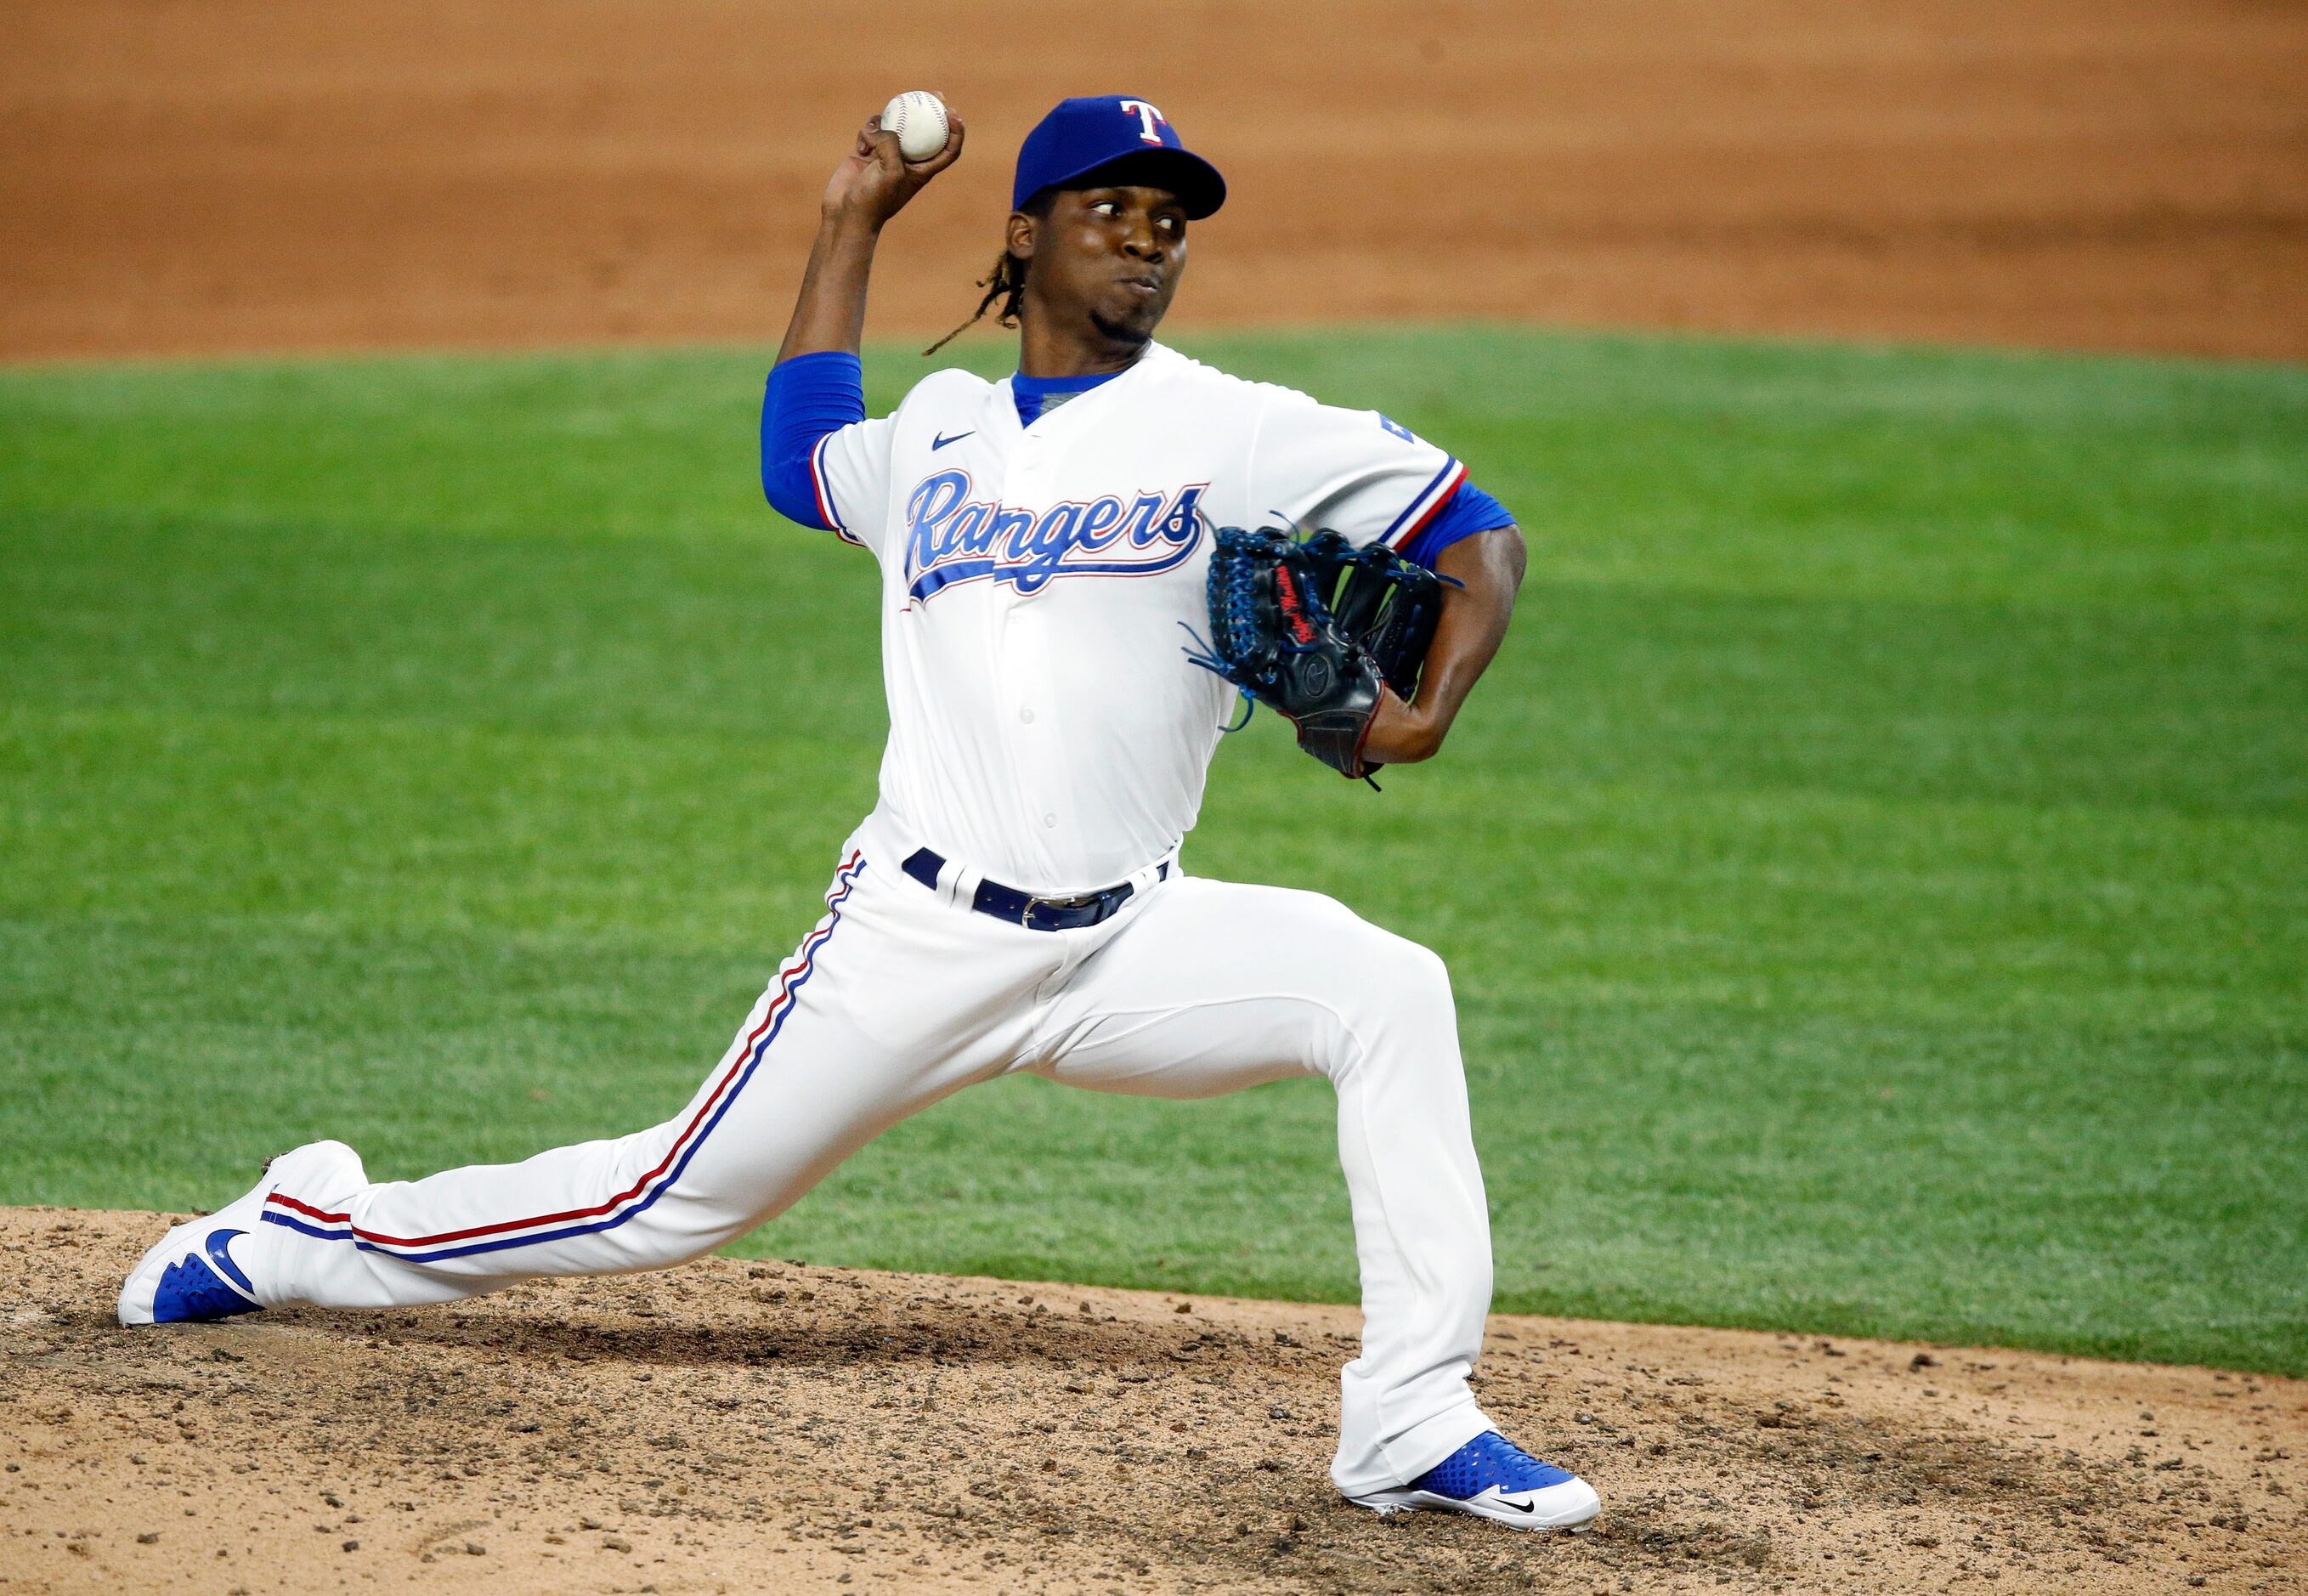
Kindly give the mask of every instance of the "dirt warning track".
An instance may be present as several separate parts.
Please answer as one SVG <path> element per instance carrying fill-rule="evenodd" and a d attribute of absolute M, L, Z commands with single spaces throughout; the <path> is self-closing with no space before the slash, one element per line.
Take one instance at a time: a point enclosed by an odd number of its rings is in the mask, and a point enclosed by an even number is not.
<path fill-rule="evenodd" d="M 1483 317 L 2308 358 L 2308 9 L 2286 0 L 1931 0 L 1890 7 L 1815 0 L 1420 0 L 1139 7 L 1080 0 L 989 0 L 974 7 L 840 8 L 775 0 L 383 0 L 353 8 L 232 0 L 19 0 L 0 10 L 0 358 L 220 350 L 775 338 L 790 306 L 824 177 L 853 128 L 898 88 L 940 87 L 971 119 L 969 154 L 892 229 L 875 284 L 874 333 L 934 334 L 961 318 L 995 249 L 1017 140 L 1058 94 L 1126 90 L 1151 96 L 1228 172 L 1234 201 L 1198 232 L 1176 325 Z"/>
<path fill-rule="evenodd" d="M 1596 1533 L 1546 1539 L 1434 1514 L 1386 1521 L 1339 1501 L 1325 1478 L 1340 1360 L 1352 1356 L 1358 1316 L 1347 1309 L 716 1260 L 654 1276 L 525 1287 L 457 1307 L 366 1314 L 296 1313 L 211 1326 L 125 1332 L 110 1320 L 118 1279 L 168 1220 L 148 1214 L 1 1209 L 0 1590 L 65 1592 L 422 1589 L 508 1592 L 818 1591 L 1473 1592 L 1547 1591 L 2299 1592 L 2308 1585 L 2308 1383 L 1989 1350 L 1494 1316 L 1478 1386 L 1487 1408 L 1537 1448 L 1589 1475 L 1606 1499 Z"/>

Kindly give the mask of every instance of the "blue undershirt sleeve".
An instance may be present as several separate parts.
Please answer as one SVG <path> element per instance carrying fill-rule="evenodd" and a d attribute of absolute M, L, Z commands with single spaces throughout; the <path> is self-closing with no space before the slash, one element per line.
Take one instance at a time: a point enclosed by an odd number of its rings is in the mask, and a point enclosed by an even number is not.
<path fill-rule="evenodd" d="M 860 358 L 840 350 L 799 355 L 776 365 L 768 375 L 761 421 L 761 475 L 765 498 L 777 512 L 801 525 L 826 531 L 835 530 L 823 511 L 812 468 L 812 454 L 822 437 L 866 418 Z"/>
<path fill-rule="evenodd" d="M 1407 558 L 1431 570 L 1442 550 L 1451 544 L 1479 532 L 1514 525 L 1512 516 L 1494 497 L 1468 481 L 1463 482 L 1428 522 L 1401 551 Z"/>

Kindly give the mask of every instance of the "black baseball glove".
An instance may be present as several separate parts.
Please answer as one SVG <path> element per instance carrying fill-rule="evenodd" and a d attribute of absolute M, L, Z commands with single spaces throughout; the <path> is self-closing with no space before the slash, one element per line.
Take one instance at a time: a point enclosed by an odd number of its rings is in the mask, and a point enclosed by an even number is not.
<path fill-rule="evenodd" d="M 1333 531 L 1320 531 L 1302 540 L 1286 531 L 1218 530 L 1209 573 L 1210 647 L 1193 659 L 1294 722 L 1300 748 L 1350 778 L 1366 778 L 1378 767 L 1365 761 L 1360 752 L 1380 700 L 1382 681 L 1406 700 L 1413 696 L 1441 609 L 1442 579 L 1379 545 L 1358 548 Z"/>

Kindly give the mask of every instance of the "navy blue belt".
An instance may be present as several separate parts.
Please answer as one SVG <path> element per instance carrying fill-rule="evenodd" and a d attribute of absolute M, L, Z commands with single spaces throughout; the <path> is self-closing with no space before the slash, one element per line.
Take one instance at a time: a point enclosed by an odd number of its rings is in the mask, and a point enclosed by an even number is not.
<path fill-rule="evenodd" d="M 990 880 L 980 880 L 970 905 L 975 910 L 1031 930 L 1054 931 L 1093 927 L 1112 917 L 1135 892 L 1130 882 L 1075 897 L 1055 899 L 1036 896 Z M 934 891 L 946 860 L 930 849 L 919 849 L 902 863 L 904 873 Z M 1158 867 L 1157 881 L 1167 879 L 1167 860 Z"/>

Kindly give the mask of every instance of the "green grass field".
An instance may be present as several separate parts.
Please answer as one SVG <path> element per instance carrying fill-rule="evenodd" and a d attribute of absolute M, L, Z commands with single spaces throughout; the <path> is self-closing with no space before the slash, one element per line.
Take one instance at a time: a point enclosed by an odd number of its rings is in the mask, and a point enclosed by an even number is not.
<path fill-rule="evenodd" d="M 1535 551 L 1519 628 L 1442 760 L 1366 791 L 1323 773 L 1264 725 L 1224 746 L 1192 867 L 1321 888 L 1444 953 L 1456 975 L 1505 1309 L 1996 1342 L 2308 1373 L 2308 369 L 1459 330 L 1235 338 L 1193 346 L 1234 369 L 1382 409 L 1452 447 L 1523 519 Z M 0 1201 L 178 1207 L 220 1203 L 282 1145 L 338 1134 L 390 1178 L 632 1128 L 678 1106 L 815 912 L 837 843 L 869 803 L 882 720 L 868 556 L 779 524 L 758 502 L 751 438 L 763 353 L 720 351 L 0 372 Z M 1328 1088 L 1308 1083 L 1193 1106 L 1089 1097 L 1029 1079 L 967 1092 L 875 1144 L 747 1249 L 837 1262 L 1337 1300 L 1354 1295 Z M 891 351 L 868 362 L 878 405 L 923 367 Z"/>

